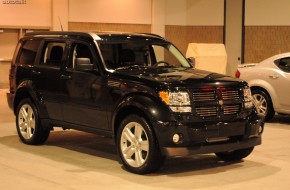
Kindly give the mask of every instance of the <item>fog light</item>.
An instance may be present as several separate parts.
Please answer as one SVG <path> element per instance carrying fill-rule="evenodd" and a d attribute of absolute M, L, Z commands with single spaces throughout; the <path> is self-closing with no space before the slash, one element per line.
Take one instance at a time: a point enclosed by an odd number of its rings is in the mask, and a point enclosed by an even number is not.
<path fill-rule="evenodd" d="M 181 134 L 176 133 L 176 134 L 173 135 L 172 139 L 175 144 L 179 144 L 182 143 L 183 139 L 183 135 Z"/>

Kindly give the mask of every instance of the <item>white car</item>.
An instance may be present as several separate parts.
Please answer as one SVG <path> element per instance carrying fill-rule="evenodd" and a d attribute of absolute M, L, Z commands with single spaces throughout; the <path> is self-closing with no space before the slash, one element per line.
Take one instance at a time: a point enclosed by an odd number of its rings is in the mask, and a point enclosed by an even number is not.
<path fill-rule="evenodd" d="M 258 114 L 265 116 L 266 121 L 272 119 L 276 112 L 279 114 L 290 114 L 290 52 L 272 56 L 271 57 L 257 64 L 247 64 L 239 65 L 236 73 L 236 77 L 244 80 L 248 82 L 251 88 L 253 98 Z"/>

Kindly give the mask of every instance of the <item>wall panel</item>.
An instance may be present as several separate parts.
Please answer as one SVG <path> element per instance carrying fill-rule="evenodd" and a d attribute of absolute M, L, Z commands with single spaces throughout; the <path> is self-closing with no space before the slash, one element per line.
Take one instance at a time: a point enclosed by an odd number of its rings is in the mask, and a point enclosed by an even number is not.
<path fill-rule="evenodd" d="M 167 25 L 165 28 L 165 36 L 168 40 L 172 41 L 185 55 L 187 49 L 188 43 L 223 43 L 223 27 L 221 26 L 185 26 Z"/>
<path fill-rule="evenodd" d="M 69 22 L 68 27 L 69 31 L 89 31 L 93 32 L 102 31 L 112 31 L 131 32 L 146 33 L 150 33 L 151 31 L 151 25 L 147 24 L 121 24 L 99 23 L 92 23 L 74 22 Z"/>
<path fill-rule="evenodd" d="M 119 23 L 142 24 L 151 24 L 151 0 L 81 0 L 83 1 L 77 0 L 69 0 L 69 22 L 82 22 L 105 23 Z"/>
<path fill-rule="evenodd" d="M 1 17 L 0 21 L 0 25 L 7 26 L 25 26 L 50 27 L 51 25 L 51 8 L 52 10 L 51 3 L 52 5 L 51 0 L 27 0 L 25 4 L 3 4 L 1 0 L 0 5 L 0 13 Z"/>
<path fill-rule="evenodd" d="M 245 29 L 245 63 L 259 62 L 269 57 L 277 54 L 286 52 L 290 52 L 290 26 L 246 26 Z"/>

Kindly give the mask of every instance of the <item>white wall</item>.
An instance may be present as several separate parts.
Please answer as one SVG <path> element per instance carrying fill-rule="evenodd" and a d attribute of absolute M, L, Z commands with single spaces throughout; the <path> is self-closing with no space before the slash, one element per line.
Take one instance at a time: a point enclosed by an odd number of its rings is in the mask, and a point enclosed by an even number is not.
<path fill-rule="evenodd" d="M 187 26 L 185 25 L 194 26 L 223 26 L 224 19 L 224 0 L 166 0 L 166 25 L 176 25 Z"/>
<path fill-rule="evenodd" d="M 55 31 L 61 31 L 62 29 L 65 31 L 69 30 L 68 29 L 68 0 L 52 0 L 52 30 Z"/>
<path fill-rule="evenodd" d="M 165 4 L 166 4 L 165 8 L 166 14 L 165 21 L 166 25 L 179 25 L 183 26 L 187 25 L 187 0 L 166 0 Z"/>
<path fill-rule="evenodd" d="M 1 18 L 0 21 L 0 25 L 9 26 L 31 26 L 50 27 L 51 25 L 51 0 L 26 0 L 26 4 L 5 4 L 4 5 L 2 1 L 0 1 L 0 14 Z"/>
<path fill-rule="evenodd" d="M 151 0 L 81 0 L 69 0 L 69 22 L 83 22 L 112 23 L 147 24 L 151 24 Z"/>
<path fill-rule="evenodd" d="M 196 26 L 223 26 L 224 24 L 224 0 L 188 0 L 187 3 L 187 25 Z"/>
<path fill-rule="evenodd" d="M 289 9 L 290 5 L 290 1 L 288 0 L 246 0 L 245 9 L 246 9 L 245 16 L 245 25 L 254 26 L 277 26 L 290 25 L 290 13 Z"/>

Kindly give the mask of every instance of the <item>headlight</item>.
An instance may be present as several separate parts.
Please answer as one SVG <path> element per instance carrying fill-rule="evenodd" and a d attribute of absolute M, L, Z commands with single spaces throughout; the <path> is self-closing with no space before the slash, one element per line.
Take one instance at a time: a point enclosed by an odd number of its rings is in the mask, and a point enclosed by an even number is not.
<path fill-rule="evenodd" d="M 169 104 L 170 109 L 174 112 L 191 112 L 191 107 L 189 95 L 187 92 L 172 92 L 162 91 L 158 93 L 160 97 L 168 106 Z"/>
<path fill-rule="evenodd" d="M 246 108 L 248 109 L 253 107 L 253 104 L 251 92 L 250 88 L 245 88 L 243 89 L 244 95 L 244 102 L 245 108 Z"/>

